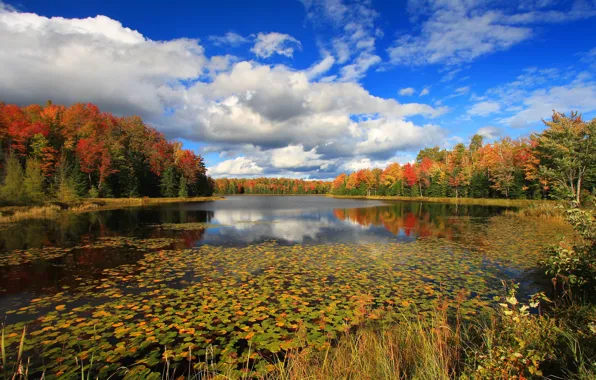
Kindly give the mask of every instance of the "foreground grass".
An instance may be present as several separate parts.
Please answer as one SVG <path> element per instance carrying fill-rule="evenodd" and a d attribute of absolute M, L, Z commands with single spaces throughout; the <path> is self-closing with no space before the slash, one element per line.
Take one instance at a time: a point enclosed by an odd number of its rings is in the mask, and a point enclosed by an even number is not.
<path fill-rule="evenodd" d="M 590 331 L 596 321 L 596 307 L 592 304 L 563 304 L 555 306 L 548 315 L 541 313 L 538 298 L 534 298 L 527 305 L 517 301 L 514 289 L 501 298 L 496 312 L 467 322 L 461 317 L 457 300 L 450 304 L 443 301 L 430 316 L 398 314 L 380 315 L 369 310 L 364 313 L 362 325 L 319 348 L 290 349 L 281 357 L 270 358 L 266 373 L 258 372 L 252 367 L 250 358 L 234 367 L 223 366 L 216 360 L 213 349 L 208 349 L 204 357 L 197 358 L 190 348 L 186 358 L 181 358 L 164 346 L 161 363 L 155 368 L 135 365 L 118 369 L 111 377 L 137 379 L 265 379 L 269 380 L 404 379 L 519 379 L 560 378 L 585 380 L 596 378 L 596 331 Z M 2 355 L 0 374 L 6 379 L 29 379 L 28 358 L 22 347 L 27 335 L 23 329 L 18 348 L 8 353 L 4 343 L 4 331 L 0 343 Z M 76 362 L 82 379 L 95 379 L 92 355 L 84 360 L 77 358 Z M 247 359 L 261 354 L 249 350 Z M 305 331 L 300 331 L 295 339 L 304 339 Z M 34 378 L 45 378 L 43 373 Z"/>
<path fill-rule="evenodd" d="M 219 200 L 224 198 L 213 196 L 211 197 L 171 198 L 89 198 L 68 202 L 49 202 L 43 205 L 29 206 L 20 206 L 0 207 L 0 224 L 17 222 L 32 219 L 53 219 L 65 212 L 72 212 L 79 213 L 95 211 L 119 209 L 129 207 L 133 207 L 186 202 L 201 202 Z"/>

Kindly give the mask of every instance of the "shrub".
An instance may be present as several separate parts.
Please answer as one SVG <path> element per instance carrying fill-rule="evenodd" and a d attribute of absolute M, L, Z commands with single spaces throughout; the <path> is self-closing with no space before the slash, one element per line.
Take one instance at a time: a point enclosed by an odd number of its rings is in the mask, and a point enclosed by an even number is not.
<path fill-rule="evenodd" d="M 578 289 L 587 290 L 587 291 L 596 289 L 596 224 L 594 220 L 594 212 L 577 208 L 573 208 L 566 211 L 565 219 L 572 225 L 574 229 L 581 237 L 577 242 L 562 241 L 558 246 L 552 247 L 547 251 L 548 257 L 543 263 L 546 268 L 547 274 L 553 277 L 553 282 L 564 290 Z"/>

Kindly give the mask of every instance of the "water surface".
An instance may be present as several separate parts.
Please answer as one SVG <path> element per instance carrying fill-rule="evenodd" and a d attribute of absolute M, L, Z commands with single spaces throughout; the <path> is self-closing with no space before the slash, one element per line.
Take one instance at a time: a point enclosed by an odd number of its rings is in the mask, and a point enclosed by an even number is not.
<path fill-rule="evenodd" d="M 248 341 L 252 346 L 258 371 L 266 367 L 258 360 L 298 344 L 294 337 L 301 328 L 307 330 L 307 344 L 321 345 L 348 325 L 362 322 L 358 307 L 365 305 L 369 313 L 390 309 L 428 314 L 440 299 L 459 300 L 466 315 L 472 317 L 490 305 L 493 296 L 499 294 L 502 279 L 520 282 L 525 294 L 540 290 L 541 285 L 535 269 L 544 246 L 557 240 L 564 227 L 503 215 L 505 209 L 497 207 L 340 199 L 317 196 L 232 196 L 223 201 L 173 204 L 66 215 L 56 220 L 29 221 L 0 230 L 0 315 L 5 316 L 11 332 L 10 343 L 16 345 L 17 331 L 26 325 L 31 332 L 27 349 L 49 361 L 53 373 L 68 373 L 70 367 L 57 360 L 67 354 L 87 356 L 93 347 L 104 347 L 96 358 L 99 372 L 107 374 L 124 364 L 141 366 L 148 370 L 159 363 L 160 351 L 166 345 L 182 351 L 190 344 L 200 352 L 214 345 L 222 362 L 234 366 L 246 352 Z M 89 344 L 90 336 L 99 341 Z"/>

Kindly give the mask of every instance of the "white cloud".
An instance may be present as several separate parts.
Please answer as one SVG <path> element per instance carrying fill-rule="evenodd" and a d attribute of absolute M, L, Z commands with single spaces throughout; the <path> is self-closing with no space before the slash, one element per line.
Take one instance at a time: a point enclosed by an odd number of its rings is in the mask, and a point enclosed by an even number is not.
<path fill-rule="evenodd" d="M 493 126 L 486 126 L 481 128 L 475 133 L 480 135 L 484 138 L 490 140 L 496 139 L 496 138 L 501 136 L 503 132 L 501 128 Z"/>
<path fill-rule="evenodd" d="M 502 120 L 513 127 L 524 127 L 530 124 L 540 122 L 542 119 L 547 118 L 551 115 L 553 110 L 569 113 L 571 111 L 587 112 L 596 111 L 596 83 L 578 83 L 560 86 L 554 86 L 547 89 L 541 89 L 533 92 L 522 102 L 523 109 L 512 116 Z"/>
<path fill-rule="evenodd" d="M 351 64 L 345 66 L 341 68 L 341 75 L 339 80 L 345 82 L 356 81 L 362 78 L 368 70 L 371 67 L 381 62 L 381 58 L 379 56 L 371 54 L 364 52 Z"/>
<path fill-rule="evenodd" d="M 499 103 L 495 102 L 488 101 L 484 101 L 474 104 L 467 112 L 468 114 L 474 116 L 487 116 L 494 113 L 499 112 L 501 108 Z"/>
<path fill-rule="evenodd" d="M 296 70 L 280 64 L 267 65 L 252 61 L 241 61 L 231 55 L 207 57 L 197 39 L 154 41 L 105 16 L 83 19 L 47 18 L 35 14 L 14 12 L 3 9 L 0 14 L 0 90 L 4 101 L 21 104 L 42 103 L 49 99 L 57 103 L 94 102 L 103 110 L 125 115 L 138 114 L 172 138 L 185 138 L 234 151 L 248 145 L 254 148 L 242 157 L 223 161 L 211 168 L 213 175 L 251 175 L 285 173 L 297 175 L 313 168 L 316 175 L 328 176 L 343 162 L 362 153 L 388 158 L 398 150 L 421 148 L 429 141 L 429 134 L 440 136 L 445 132 L 437 127 L 419 126 L 405 119 L 414 116 L 433 118 L 444 114 L 449 109 L 418 103 L 405 103 L 371 95 L 362 85 L 353 82 L 381 58 L 363 50 L 353 62 L 341 68 L 339 82 L 327 82 L 333 75 L 315 81 L 335 66 L 336 59 L 328 55 L 306 70 Z"/>
<path fill-rule="evenodd" d="M 399 90 L 399 95 L 404 96 L 410 96 L 414 94 L 415 93 L 415 89 L 411 87 L 407 87 L 409 88 L 403 88 Z"/>
<path fill-rule="evenodd" d="M 219 46 L 225 45 L 236 46 L 251 42 L 251 39 L 240 35 L 234 32 L 228 32 L 222 36 L 209 36 L 209 39 L 214 45 Z"/>
<path fill-rule="evenodd" d="M 40 103 L 50 99 L 60 103 L 95 102 L 115 112 L 124 112 L 156 116 L 163 112 L 163 95 L 171 89 L 168 83 L 198 77 L 204 73 L 209 63 L 197 39 L 178 39 L 167 41 L 154 41 L 146 38 L 138 32 L 122 26 L 119 22 L 104 16 L 82 19 L 48 18 L 29 13 L 17 13 L 5 9 L 0 11 L 0 89 L 5 100 L 18 103 Z"/>
<path fill-rule="evenodd" d="M 519 75 L 512 81 L 486 91 L 484 95 L 475 99 L 484 99 L 479 104 L 486 104 L 483 108 L 490 108 L 492 103 L 500 104 L 500 111 L 503 116 L 496 120 L 503 125 L 518 128 L 533 126 L 541 126 L 541 120 L 550 116 L 553 110 L 568 113 L 573 110 L 585 113 L 596 111 L 596 82 L 590 72 L 578 71 L 572 67 L 568 67 L 564 71 L 552 68 L 542 69 L 532 67 L 524 70 L 523 74 Z"/>
<path fill-rule="evenodd" d="M 366 137 L 356 145 L 356 153 L 362 155 L 373 154 L 381 152 L 387 152 L 392 154 L 399 150 L 414 150 L 422 146 L 430 146 L 438 144 L 443 141 L 446 132 L 438 126 L 430 124 L 421 127 L 417 126 L 411 122 L 398 119 L 376 119 L 363 122 L 359 124 L 359 132 Z"/>
<path fill-rule="evenodd" d="M 293 57 L 295 49 L 301 50 L 301 42 L 290 35 L 276 32 L 272 32 L 270 33 L 258 33 L 256 39 L 255 45 L 250 49 L 257 57 L 264 58 L 268 58 L 275 54 L 282 55 L 288 57 Z"/>
<path fill-rule="evenodd" d="M 596 15 L 596 5 L 576 6 L 577 2 L 567 11 L 540 9 L 535 5 L 527 5 L 533 10 L 511 13 L 504 2 L 502 8 L 487 7 L 496 5 L 488 2 L 430 0 L 409 0 L 408 9 L 412 15 L 412 21 L 419 23 L 423 20 L 419 35 L 406 34 L 398 38 L 388 50 L 391 62 L 400 65 L 412 65 L 443 64 L 454 65 L 472 61 L 481 56 L 508 49 L 512 46 L 532 38 L 535 32 L 530 23 L 564 22 Z"/>
<path fill-rule="evenodd" d="M 335 59 L 330 55 L 326 55 L 322 60 L 316 63 L 311 66 L 306 70 L 306 74 L 309 79 L 313 79 L 318 77 L 330 70 L 335 63 Z"/>
<path fill-rule="evenodd" d="M 263 169 L 257 165 L 254 161 L 244 157 L 237 157 L 237 158 L 224 161 L 219 163 L 213 167 L 208 168 L 210 175 L 221 177 L 248 176 L 263 174 Z"/>
<path fill-rule="evenodd" d="M 421 97 L 429 94 L 430 92 L 429 88 L 425 88 L 420 92 L 419 96 Z"/>
<path fill-rule="evenodd" d="M 324 161 L 320 159 L 321 155 L 316 153 L 316 147 L 306 152 L 302 145 L 290 145 L 283 148 L 275 149 L 270 152 L 272 166 L 276 168 L 285 169 L 299 168 L 326 167 L 328 164 Z"/>
<path fill-rule="evenodd" d="M 382 38 L 383 34 L 382 30 L 375 25 L 379 13 L 373 9 L 371 1 L 367 0 L 352 2 L 341 0 L 301 0 L 307 13 L 307 19 L 318 29 L 330 25 L 335 35 L 326 47 L 334 56 L 338 65 L 348 64 L 341 69 L 340 81 L 356 81 L 365 76 L 367 70 L 381 62 L 381 58 L 375 53 L 376 38 Z"/>

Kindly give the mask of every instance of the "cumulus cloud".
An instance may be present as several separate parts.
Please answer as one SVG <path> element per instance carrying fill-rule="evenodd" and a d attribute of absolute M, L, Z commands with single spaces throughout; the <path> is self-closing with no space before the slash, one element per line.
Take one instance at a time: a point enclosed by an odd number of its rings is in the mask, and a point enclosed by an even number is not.
<path fill-rule="evenodd" d="M 536 34 L 532 26 L 537 23 L 566 22 L 596 15 L 596 6 L 587 3 L 573 2 L 571 8 L 566 11 L 554 10 L 528 3 L 525 10 L 510 11 L 506 3 L 503 3 L 504 8 L 487 7 L 494 4 L 489 2 L 426 0 L 409 0 L 408 7 L 413 23 L 423 20 L 419 35 L 406 34 L 399 37 L 388 50 L 391 62 L 400 65 L 414 65 L 441 64 L 454 65 L 472 61 L 481 56 L 507 49 L 531 38 Z"/>
<path fill-rule="evenodd" d="M 106 111 L 124 115 L 138 114 L 172 138 L 184 138 L 238 151 L 239 147 L 252 146 L 253 150 L 240 157 L 230 157 L 209 169 L 214 176 L 242 176 L 284 173 L 299 175 L 309 169 L 314 176 L 328 178 L 347 160 L 368 153 L 380 159 L 390 157 L 400 150 L 423 147 L 432 135 L 439 142 L 445 132 L 437 126 L 417 125 L 406 119 L 413 117 L 435 118 L 447 112 L 447 108 L 418 103 L 401 103 L 393 99 L 374 96 L 354 81 L 381 58 L 365 51 L 349 64 L 342 67 L 337 81 L 316 80 L 336 65 L 337 59 L 329 54 L 306 70 L 298 70 L 279 64 L 264 64 L 252 61 L 240 61 L 234 56 L 207 56 L 197 39 L 152 40 L 112 19 L 104 16 L 82 19 L 50 18 L 3 8 L 0 12 L 0 91 L 2 100 L 19 104 L 42 103 L 50 99 L 57 103 L 94 102 Z M 272 54 L 292 55 L 284 45 L 264 44 L 257 49 L 262 57 Z M 295 47 L 300 45 L 284 36 L 284 41 Z M 260 41 L 267 41 L 269 35 L 262 34 Z"/>
<path fill-rule="evenodd" d="M 486 139 L 491 140 L 496 139 L 496 138 L 501 136 L 503 132 L 501 128 L 493 126 L 486 126 L 481 128 L 475 133 Z"/>
<path fill-rule="evenodd" d="M 282 55 L 288 57 L 293 57 L 295 49 L 301 50 L 301 42 L 290 35 L 276 32 L 272 32 L 270 33 L 258 33 L 256 37 L 255 43 L 251 50 L 257 57 L 264 58 L 268 58 L 275 54 Z"/>
<path fill-rule="evenodd" d="M 211 175 L 220 177 L 221 176 L 251 176 L 258 175 L 263 173 L 263 168 L 259 167 L 255 162 L 247 158 L 243 157 L 236 157 L 238 158 L 223 161 L 213 167 L 208 168 Z"/>
<path fill-rule="evenodd" d="M 125 27 L 119 22 L 104 16 L 82 19 L 48 18 L 29 13 L 19 13 L 5 9 L 0 11 L 0 81 L 0 92 L 5 100 L 18 103 L 42 103 L 49 99 L 62 103 L 70 103 L 78 101 L 97 103 L 115 112 L 135 113 L 154 117 L 163 112 L 164 97 L 170 90 L 169 83 L 201 76 L 209 62 L 197 39 L 178 39 L 167 41 L 154 41 L 146 38 L 138 32 Z"/>
<path fill-rule="evenodd" d="M 316 153 L 316 147 L 306 152 L 302 145 L 291 145 L 286 147 L 272 150 L 270 155 L 271 157 L 271 163 L 273 167 L 284 169 L 305 169 L 318 168 L 325 169 L 330 163 L 320 159 L 321 155 Z"/>
<path fill-rule="evenodd" d="M 421 91 L 419 95 L 421 97 L 429 94 L 430 92 L 429 88 L 425 88 L 422 90 Z"/>
<path fill-rule="evenodd" d="M 366 155 L 373 155 L 385 152 L 389 154 L 393 154 L 398 150 L 415 150 L 423 146 L 428 146 L 436 144 L 443 140 L 445 136 L 445 131 L 438 126 L 430 124 L 420 127 L 416 126 L 411 122 L 398 119 L 397 120 L 385 119 L 369 120 L 361 124 L 367 139 L 358 143 L 356 147 L 356 153 Z"/>
<path fill-rule="evenodd" d="M 501 108 L 499 103 L 495 102 L 487 101 L 476 103 L 467 111 L 468 115 L 477 116 L 487 116 L 494 113 L 499 112 Z"/>
<path fill-rule="evenodd" d="M 301 144 L 309 150 L 316 146 L 322 146 L 343 136 L 350 139 L 345 143 L 348 150 L 358 136 L 351 131 L 359 126 L 350 117 L 354 114 L 378 114 L 383 118 L 401 118 L 417 115 L 436 117 L 446 112 L 446 108 L 434 108 L 428 105 L 415 103 L 402 104 L 397 101 L 373 96 L 361 86 L 355 83 L 334 83 L 310 82 L 305 72 L 297 72 L 281 65 L 276 66 L 260 65 L 254 62 L 239 62 L 228 72 L 219 74 L 211 83 L 200 83 L 188 89 L 182 89 L 178 95 L 179 106 L 174 107 L 176 119 L 186 123 L 189 137 L 200 135 L 205 140 L 226 143 L 247 143 L 270 148 Z"/>

